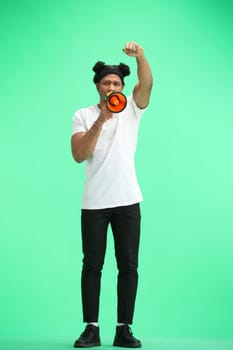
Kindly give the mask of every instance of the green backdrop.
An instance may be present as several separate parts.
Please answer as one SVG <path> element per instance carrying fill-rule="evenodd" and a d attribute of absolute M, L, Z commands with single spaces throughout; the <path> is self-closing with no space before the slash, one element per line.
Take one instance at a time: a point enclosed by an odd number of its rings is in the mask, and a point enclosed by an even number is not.
<path fill-rule="evenodd" d="M 0 268 L 1 278 L 0 297 L 1 309 L 0 334 L 4 337 L 77 336 L 82 328 L 80 289 L 81 249 L 79 218 L 85 166 L 76 164 L 71 157 L 70 142 L 72 116 L 75 110 L 97 102 L 98 96 L 92 81 L 92 67 L 97 60 L 113 63 L 125 62 L 130 65 L 132 73 L 127 79 L 126 94 L 130 93 L 136 81 L 136 67 L 134 59 L 124 55 L 122 51 L 125 42 L 134 40 L 143 46 L 153 69 L 154 85 L 150 106 L 141 124 L 136 162 L 139 181 L 144 195 L 142 206 L 142 232 L 140 256 L 140 280 L 135 315 L 134 333 L 150 337 L 204 338 L 227 339 L 233 338 L 233 221 L 233 109 L 232 105 L 233 95 L 233 5 L 232 1 L 199 0 L 117 1 L 89 1 L 73 0 L 47 1 L 12 0 L 0 2 L 0 92 L 1 99 L 0 112 L 0 196 L 1 200 L 0 217 Z M 111 232 L 109 232 L 108 249 L 104 268 L 101 299 L 100 322 L 104 333 L 111 336 L 114 331 L 116 319 L 116 270 Z"/>

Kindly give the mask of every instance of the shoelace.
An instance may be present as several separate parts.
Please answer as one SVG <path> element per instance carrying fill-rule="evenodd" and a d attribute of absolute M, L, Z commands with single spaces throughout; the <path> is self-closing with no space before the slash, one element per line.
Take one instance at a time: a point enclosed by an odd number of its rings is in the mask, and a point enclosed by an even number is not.
<path fill-rule="evenodd" d="M 132 330 L 131 330 L 130 326 L 127 325 L 127 330 L 130 335 L 133 336 Z"/>

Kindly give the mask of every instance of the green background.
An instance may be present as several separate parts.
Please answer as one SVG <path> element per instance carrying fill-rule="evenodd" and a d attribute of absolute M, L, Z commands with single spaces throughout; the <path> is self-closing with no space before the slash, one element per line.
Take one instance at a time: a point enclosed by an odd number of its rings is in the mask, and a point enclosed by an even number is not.
<path fill-rule="evenodd" d="M 0 272 L 1 276 L 0 299 L 1 306 L 0 335 L 5 338 L 67 337 L 73 341 L 82 329 L 80 288 L 81 252 L 80 229 L 80 208 L 84 177 L 84 165 L 75 163 L 71 157 L 70 142 L 72 117 L 75 110 L 97 102 L 98 96 L 92 81 L 92 67 L 98 59 L 112 64 L 122 62 L 130 65 L 132 73 L 126 80 L 125 94 L 130 94 L 136 81 L 136 67 L 134 59 L 121 52 L 126 41 L 134 40 L 143 46 L 153 71 L 154 83 L 150 106 L 141 124 L 136 162 L 139 181 L 144 195 L 140 261 L 140 280 L 135 313 L 134 332 L 140 337 L 231 340 L 233 336 L 233 184 L 233 44 L 233 1 L 198 0 L 194 1 L 171 0 L 147 1 L 81 1 L 77 0 L 55 1 L 0 1 L 0 97 L 0 157 L 1 161 L 0 182 Z M 100 316 L 102 333 L 112 338 L 116 321 L 116 269 L 113 251 L 112 235 L 109 231 L 108 249 L 103 274 Z"/>

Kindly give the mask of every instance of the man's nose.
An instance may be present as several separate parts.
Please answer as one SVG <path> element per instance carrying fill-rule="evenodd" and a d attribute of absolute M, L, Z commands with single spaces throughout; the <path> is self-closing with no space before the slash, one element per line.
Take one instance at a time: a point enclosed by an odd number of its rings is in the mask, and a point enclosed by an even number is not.
<path fill-rule="evenodd" d="M 109 89 L 110 91 L 114 91 L 114 84 L 110 84 Z"/>

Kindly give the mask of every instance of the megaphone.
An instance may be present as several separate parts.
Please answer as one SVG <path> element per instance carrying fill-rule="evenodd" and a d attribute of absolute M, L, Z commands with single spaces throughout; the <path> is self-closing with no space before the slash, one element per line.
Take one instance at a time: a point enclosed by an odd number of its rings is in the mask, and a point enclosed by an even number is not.
<path fill-rule="evenodd" d="M 127 104 L 127 99 L 125 95 L 123 93 L 119 92 L 110 92 L 106 94 L 105 99 L 106 105 L 109 111 L 113 112 L 114 113 L 118 113 L 124 110 Z"/>

